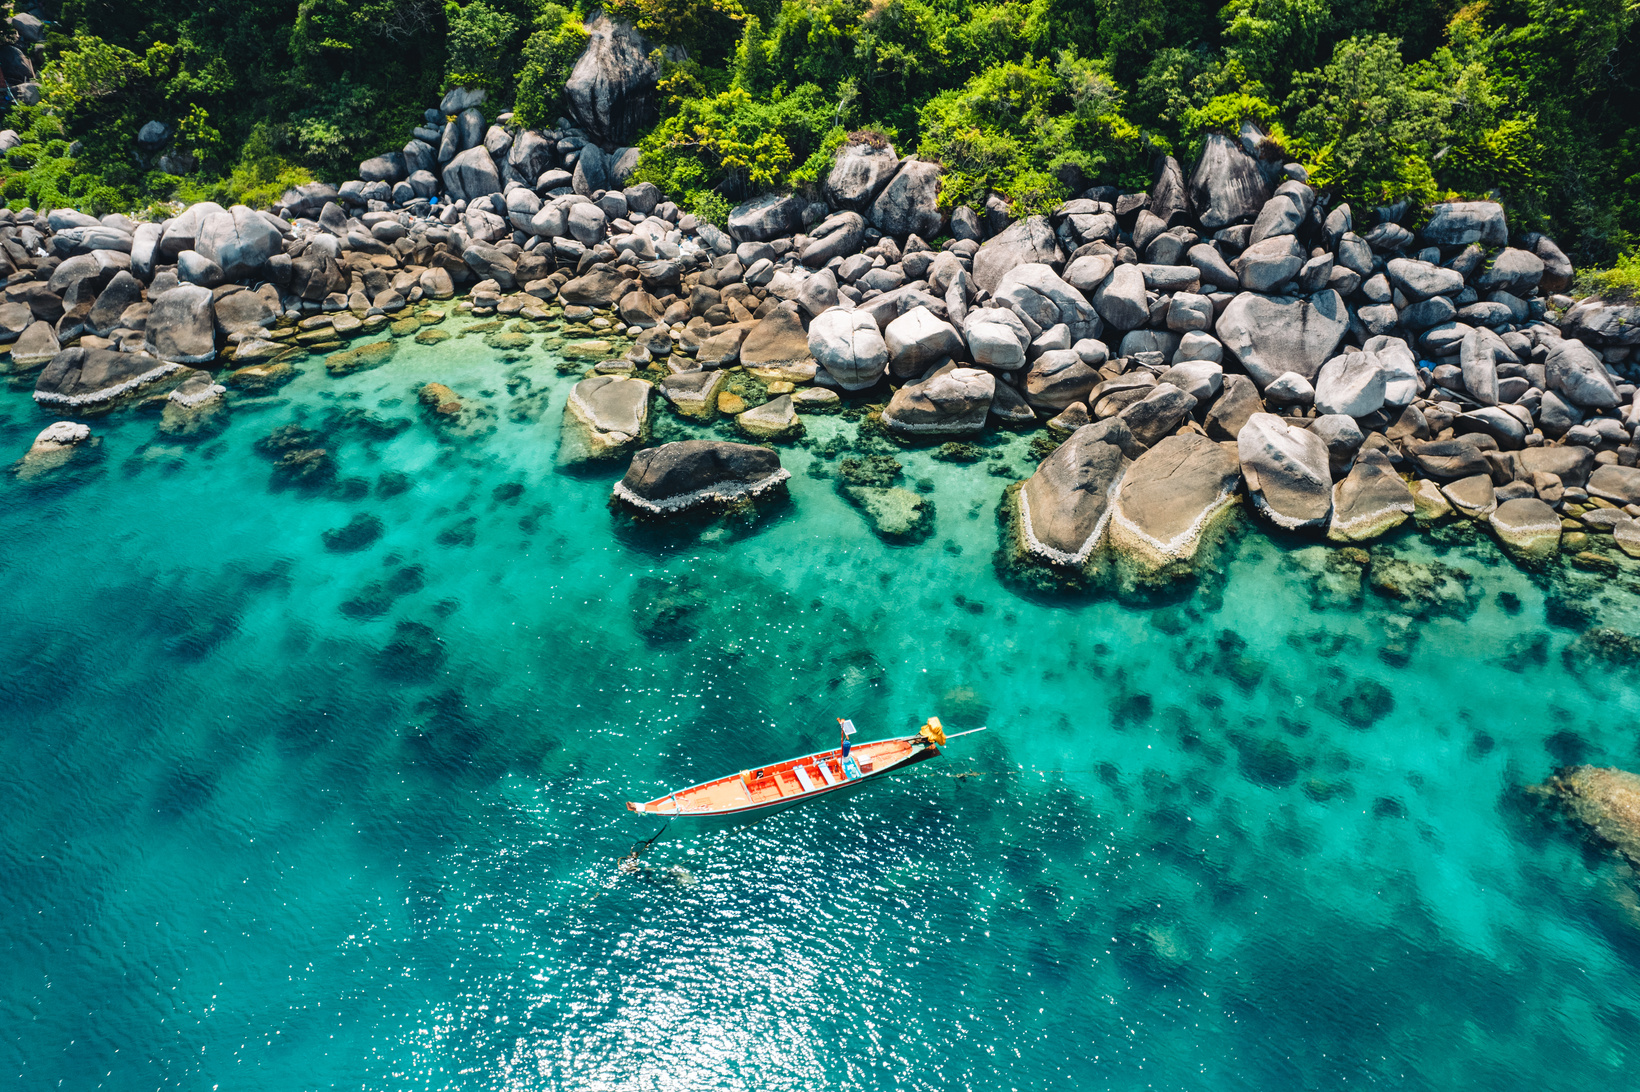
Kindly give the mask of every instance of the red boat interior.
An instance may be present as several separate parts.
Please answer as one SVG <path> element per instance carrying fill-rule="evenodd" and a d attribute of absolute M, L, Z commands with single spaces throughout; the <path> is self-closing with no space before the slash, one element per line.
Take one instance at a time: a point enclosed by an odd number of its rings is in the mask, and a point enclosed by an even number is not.
<path fill-rule="evenodd" d="M 758 767 L 682 790 L 633 807 L 634 810 L 667 814 L 675 810 L 684 814 L 727 812 L 771 805 L 826 790 L 892 766 L 911 756 L 915 737 L 876 741 L 854 746 L 845 761 L 840 750 L 789 760 L 769 766 Z"/>

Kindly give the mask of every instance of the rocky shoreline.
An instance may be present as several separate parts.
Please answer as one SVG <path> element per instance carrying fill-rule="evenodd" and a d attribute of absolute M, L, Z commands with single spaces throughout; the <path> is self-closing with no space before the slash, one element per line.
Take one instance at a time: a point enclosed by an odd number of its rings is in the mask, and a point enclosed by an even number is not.
<path fill-rule="evenodd" d="M 222 427 L 235 390 L 265 391 L 290 378 L 292 361 L 322 354 L 332 375 L 388 363 L 398 337 L 435 342 L 450 311 L 514 322 L 486 336 L 502 354 L 544 330 L 567 368 L 585 369 L 564 410 L 564 464 L 625 460 L 650 441 L 655 396 L 686 420 L 732 417 L 743 439 L 764 445 L 800 439 L 804 415 L 860 405 L 888 439 L 909 444 L 971 438 L 995 428 L 1044 430 L 1038 471 L 1006 498 L 1020 556 L 1080 580 L 1116 560 L 1142 581 L 1187 577 L 1223 515 L 1240 501 L 1273 531 L 1365 543 L 1408 521 L 1475 520 L 1521 564 L 1538 564 L 1597 535 L 1640 557 L 1640 406 L 1629 374 L 1640 339 L 1640 308 L 1563 296 L 1574 270 L 1550 238 L 1511 232 L 1503 208 L 1487 200 L 1357 211 L 1328 202 L 1255 126 L 1210 135 L 1190 171 L 1165 158 L 1149 192 L 1097 187 L 1046 215 L 1013 220 L 1004 204 L 940 209 L 940 169 L 866 135 L 845 144 L 816 198 L 774 193 L 735 207 L 724 230 L 682 211 L 649 184 L 625 185 L 637 153 L 618 144 L 620 102 L 642 92 L 642 78 L 599 59 L 631 33 L 609 23 L 577 69 L 585 93 L 555 131 L 517 130 L 508 115 L 485 119 L 482 91 L 450 91 L 402 151 L 363 162 L 356 181 L 290 190 L 271 211 L 199 203 L 158 224 L 58 210 L 0 210 L 5 282 L 0 319 L 13 384 L 39 370 L 33 396 L 42 409 L 86 418 L 138 400 L 165 399 L 165 431 L 181 437 Z M 628 506 L 665 513 L 719 488 L 709 466 L 698 480 L 675 468 L 659 496 L 628 490 Z"/>

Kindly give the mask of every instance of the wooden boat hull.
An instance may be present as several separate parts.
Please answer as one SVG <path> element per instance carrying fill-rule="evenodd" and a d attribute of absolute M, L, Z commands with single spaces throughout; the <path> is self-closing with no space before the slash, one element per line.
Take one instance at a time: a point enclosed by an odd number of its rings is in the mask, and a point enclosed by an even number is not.
<path fill-rule="evenodd" d="M 861 767 L 859 777 L 845 777 L 840 751 L 820 752 L 686 788 L 655 800 L 627 805 L 632 811 L 669 820 L 681 820 L 692 833 L 747 824 L 819 799 L 834 799 L 942 753 L 939 748 L 916 736 L 857 745 L 849 756 L 858 760 Z"/>

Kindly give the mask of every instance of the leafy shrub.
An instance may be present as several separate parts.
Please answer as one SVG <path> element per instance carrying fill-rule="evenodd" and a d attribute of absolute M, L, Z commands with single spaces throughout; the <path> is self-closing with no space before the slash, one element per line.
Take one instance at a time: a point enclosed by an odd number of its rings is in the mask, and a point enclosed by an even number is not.
<path fill-rule="evenodd" d="M 538 15 L 534 29 L 524 46 L 515 102 L 515 120 L 526 127 L 544 127 L 552 124 L 563 109 L 563 88 L 589 37 L 584 25 L 570 12 L 558 4 L 546 4 Z"/>
<path fill-rule="evenodd" d="M 495 93 L 507 88 L 510 75 L 510 48 L 520 28 L 519 20 L 512 13 L 481 0 L 470 0 L 463 7 L 451 3 L 447 9 L 448 18 L 446 86 L 483 87 Z"/>

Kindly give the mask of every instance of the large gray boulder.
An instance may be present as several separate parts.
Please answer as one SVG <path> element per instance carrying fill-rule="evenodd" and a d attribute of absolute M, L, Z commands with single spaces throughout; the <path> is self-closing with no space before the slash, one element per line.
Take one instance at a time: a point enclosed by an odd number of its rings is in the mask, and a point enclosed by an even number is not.
<path fill-rule="evenodd" d="M 900 237 L 915 234 L 925 238 L 934 238 L 941 233 L 942 218 L 938 208 L 938 196 L 941 174 L 939 165 L 923 161 L 913 156 L 907 158 L 870 206 L 869 218 L 874 226 L 886 235 Z"/>
<path fill-rule="evenodd" d="M 808 350 L 808 340 L 796 305 L 786 303 L 778 306 L 750 329 L 741 345 L 740 364 L 761 378 L 804 382 L 814 379 L 818 365 Z"/>
<path fill-rule="evenodd" d="M 1329 289 L 1307 297 L 1272 297 L 1242 292 L 1225 307 L 1214 327 L 1220 341 L 1262 389 L 1289 370 L 1313 382 L 1323 363 L 1332 357 L 1349 325 L 1348 311 L 1338 292 Z"/>
<path fill-rule="evenodd" d="M 1131 464 L 1119 489 L 1109 528 L 1109 540 L 1140 580 L 1151 581 L 1190 570 L 1204 540 L 1234 503 L 1241 472 L 1237 455 L 1228 447 L 1195 433 L 1167 436 Z"/>
<path fill-rule="evenodd" d="M 403 153 L 394 152 L 375 156 L 360 163 L 357 177 L 366 182 L 385 182 L 390 184 L 403 180 L 408 174 Z"/>
<path fill-rule="evenodd" d="M 1184 219 L 1190 208 L 1190 204 L 1182 168 L 1173 156 L 1165 156 L 1159 166 L 1157 179 L 1149 194 L 1148 210 L 1162 221 L 1165 226 L 1172 226 Z"/>
<path fill-rule="evenodd" d="M 264 270 L 270 257 L 283 252 L 283 238 L 278 229 L 262 214 L 243 205 L 234 205 L 231 210 L 206 216 L 199 229 L 193 249 L 218 265 L 227 280 L 251 280 Z"/>
<path fill-rule="evenodd" d="M 279 294 L 270 286 L 264 286 L 260 291 L 253 291 L 242 289 L 228 290 L 215 294 L 213 310 L 218 332 L 225 338 L 234 333 L 259 335 L 261 331 L 274 325 L 279 316 Z"/>
<path fill-rule="evenodd" d="M 1203 423 L 1209 437 L 1219 440 L 1236 440 L 1241 430 L 1254 414 L 1265 412 L 1265 407 L 1255 384 L 1246 376 L 1237 374 L 1223 375 L 1222 391 L 1208 410 Z"/>
<path fill-rule="evenodd" d="M 122 270 L 114 275 L 98 296 L 86 320 L 86 332 L 98 337 L 107 337 L 121 325 L 120 319 L 127 309 L 142 300 L 143 289 L 140 281 L 128 271 Z"/>
<path fill-rule="evenodd" d="M 55 329 L 51 323 L 43 320 L 34 320 L 26 325 L 12 345 L 9 365 L 3 369 L 7 373 L 25 373 L 47 365 L 61 352 L 61 345 Z"/>
<path fill-rule="evenodd" d="M 891 321 L 882 332 L 890 355 L 891 374 L 901 378 L 920 376 L 941 359 L 961 355 L 964 345 L 959 333 L 947 322 L 935 316 L 927 307 L 917 306 Z"/>
<path fill-rule="evenodd" d="M 94 412 L 106 409 L 141 392 L 156 382 L 183 369 L 181 364 L 158 360 L 150 355 L 73 347 L 57 353 L 41 374 L 33 394 L 36 403 L 48 409 Z"/>
<path fill-rule="evenodd" d="M 479 145 L 460 152 L 444 167 L 443 178 L 445 188 L 453 199 L 472 201 L 480 197 L 501 192 L 502 187 L 499 172 L 490 154 L 483 146 Z"/>
<path fill-rule="evenodd" d="M 163 361 L 186 364 L 210 362 L 216 356 L 214 307 L 212 291 L 198 285 L 182 284 L 161 293 L 151 300 L 151 309 L 146 322 L 145 345 L 147 352 Z"/>
<path fill-rule="evenodd" d="M 1346 352 L 1327 361 L 1316 375 L 1314 402 L 1316 410 L 1323 414 L 1340 414 L 1355 418 L 1364 417 L 1382 408 L 1384 404 L 1386 379 L 1383 368 L 1375 355 L 1364 352 Z"/>
<path fill-rule="evenodd" d="M 883 423 L 892 431 L 913 435 L 966 435 L 983 431 L 996 388 L 996 378 L 992 373 L 979 369 L 959 366 L 953 363 L 929 371 L 919 379 L 903 386 L 896 392 L 883 412 Z"/>
<path fill-rule="evenodd" d="M 973 276 L 975 284 L 986 292 L 993 292 L 1004 275 L 1015 266 L 1029 263 L 1060 264 L 1065 259 L 1050 221 L 1042 216 L 1033 216 L 1009 226 L 982 245 L 973 258 Z"/>
<path fill-rule="evenodd" d="M 1620 505 L 1640 504 L 1640 468 L 1626 467 L 1616 464 L 1606 464 L 1597 466 L 1587 480 L 1588 493 Z"/>
<path fill-rule="evenodd" d="M 578 382 L 569 395 L 563 415 L 559 461 L 566 464 L 607 460 L 634 446 L 648 429 L 651 384 L 644 380 L 612 376 L 595 376 Z"/>
<path fill-rule="evenodd" d="M 1298 273 L 1306 260 L 1307 254 L 1292 235 L 1281 235 L 1265 239 L 1248 247 L 1238 259 L 1240 286 L 1247 291 L 1263 293 L 1268 292 L 1290 280 Z"/>
<path fill-rule="evenodd" d="M 1082 426 L 1044 460 L 1018 493 L 1020 532 L 1025 550 L 1056 565 L 1083 566 L 1102 544 L 1113 503 L 1129 463 L 1120 446 L 1105 439 L 1111 428 L 1103 422 Z"/>
<path fill-rule="evenodd" d="M 1397 337 L 1382 335 L 1368 338 L 1363 344 L 1363 350 L 1376 356 L 1385 374 L 1385 406 L 1404 407 L 1416 400 L 1422 392 L 1423 386 L 1417 367 L 1417 359 L 1405 341 Z"/>
<path fill-rule="evenodd" d="M 1349 543 L 1367 541 L 1378 537 L 1404 522 L 1415 511 L 1413 496 L 1405 481 L 1397 474 L 1387 455 L 1375 449 L 1364 452 L 1356 458 L 1349 472 L 1332 490 L 1332 513 L 1327 537 L 1334 542 Z"/>
<path fill-rule="evenodd" d="M 159 255 L 164 261 L 174 262 L 179 254 L 186 250 L 195 250 L 198 233 L 205 219 L 212 215 L 227 212 L 219 205 L 208 201 L 194 204 L 176 217 L 166 222 L 159 246 Z"/>
<path fill-rule="evenodd" d="M 1027 263 L 1015 267 L 1004 274 L 994 291 L 994 297 L 1023 319 L 1043 331 L 1061 323 L 1067 325 L 1071 341 L 1099 337 L 1102 331 L 1100 315 L 1082 293 L 1056 275 L 1049 266 L 1039 263 Z"/>
<path fill-rule="evenodd" d="M 1508 241 L 1507 221 L 1502 205 L 1488 201 L 1447 202 L 1434 205 L 1429 222 L 1418 232 L 1425 241 L 1442 247 L 1459 247 L 1474 243 L 1489 247 L 1503 247 Z"/>
<path fill-rule="evenodd" d="M 1490 265 L 1479 273 L 1474 280 L 1476 288 L 1483 292 L 1507 292 L 1520 298 L 1537 288 L 1543 276 L 1545 263 L 1538 255 L 1529 251 L 1512 247 L 1503 249 L 1493 259 Z"/>
<path fill-rule="evenodd" d="M 809 352 L 838 386 L 845 390 L 860 390 L 872 386 L 881 378 L 889 359 L 889 350 L 876 324 L 866 312 L 832 308 L 817 316 L 810 325 L 808 336 Z"/>
<path fill-rule="evenodd" d="M 812 268 L 824 267 L 833 257 L 845 257 L 856 253 L 860 250 L 866 229 L 866 221 L 857 211 L 840 211 L 828 217 L 809 231 L 809 240 L 801 254 L 801 262 Z"/>
<path fill-rule="evenodd" d="M 1590 297 L 1575 304 L 1565 312 L 1560 323 L 1563 336 L 1581 341 L 1587 345 L 1640 345 L 1640 304 L 1614 304 L 1595 297 Z"/>
<path fill-rule="evenodd" d="M 325 205 L 338 199 L 338 192 L 335 186 L 322 182 L 314 182 L 287 189 L 280 198 L 278 204 L 290 211 L 293 217 L 315 219 Z"/>
<path fill-rule="evenodd" d="M 1118 416 L 1128 427 L 1137 442 L 1148 447 L 1174 431 L 1187 419 L 1197 406 L 1198 401 L 1194 396 L 1166 381 L 1158 383 L 1141 399 L 1123 408 Z"/>
<path fill-rule="evenodd" d="M 1320 526 L 1329 516 L 1332 505 L 1332 484 L 1327 443 L 1307 429 L 1288 425 L 1282 418 L 1265 412 L 1251 415 L 1236 439 L 1242 474 L 1256 511 L 1280 527 L 1290 530 Z"/>
<path fill-rule="evenodd" d="M 1190 201 L 1202 226 L 1209 232 L 1255 218 L 1271 194 L 1270 187 L 1254 158 L 1235 139 L 1220 133 L 1210 133 L 1204 142 L 1202 154 L 1192 173 L 1188 188 Z"/>
<path fill-rule="evenodd" d="M 1125 331 L 1140 328 L 1148 322 L 1149 312 L 1143 274 L 1135 264 L 1116 265 L 1109 276 L 1094 292 L 1093 303 L 1101 317 L 1116 330 Z"/>
<path fill-rule="evenodd" d="M 798 196 L 786 194 L 766 194 L 738 206 L 731 211 L 728 222 L 729 235 L 737 242 L 761 242 L 793 234 L 802 229 L 802 216 L 806 203 Z"/>
<path fill-rule="evenodd" d="M 899 160 L 892 145 L 885 143 L 880 147 L 868 142 L 850 141 L 839 149 L 833 167 L 824 184 L 824 197 L 833 209 L 863 212 L 870 207 L 899 168 Z"/>
<path fill-rule="evenodd" d="M 1545 370 L 1549 390 L 1559 393 L 1574 405 L 1587 409 L 1611 409 L 1617 407 L 1621 400 L 1614 383 L 1600 359 L 1579 340 L 1570 339 L 1554 343 L 1545 358 Z"/>
<path fill-rule="evenodd" d="M 534 130 L 525 130 L 515 137 L 508 151 L 505 166 L 510 178 L 514 178 L 527 187 L 534 188 L 541 174 L 553 166 L 554 146 L 540 133 Z"/>
<path fill-rule="evenodd" d="M 437 168 L 437 150 L 426 142 L 414 138 L 407 142 L 402 151 L 406 180 L 419 171 L 432 172 Z"/>
<path fill-rule="evenodd" d="M 706 505 L 723 505 L 778 489 L 791 475 L 781 467 L 778 454 L 768 447 L 709 440 L 685 440 L 636 451 L 625 477 L 614 487 L 613 495 L 628 506 L 651 515 L 673 515 Z"/>
<path fill-rule="evenodd" d="M 1074 349 L 1044 351 L 1033 361 L 1025 374 L 1023 388 L 1026 401 L 1033 409 L 1051 414 L 1059 413 L 1075 403 L 1087 403 L 1093 388 L 1100 383 L 1101 376 L 1095 367 L 1086 362 Z"/>
<path fill-rule="evenodd" d="M 632 27 L 601 14 L 586 25 L 590 38 L 564 87 L 571 117 L 594 141 L 603 144 L 628 145 L 634 143 L 655 117 L 654 91 L 659 73 L 649 58 L 651 47 Z"/>
<path fill-rule="evenodd" d="M 1422 300 L 1433 296 L 1455 294 L 1462 291 L 1464 284 L 1463 275 L 1456 270 L 1413 259 L 1393 258 L 1386 263 L 1386 273 L 1393 286 L 1401 290 L 1410 300 Z"/>
<path fill-rule="evenodd" d="M 1020 318 L 1007 308 L 985 307 L 970 310 L 964 319 L 964 333 L 969 353 L 968 359 L 976 363 L 996 370 L 1011 371 L 1025 364 L 1025 352 L 1032 339 Z"/>

